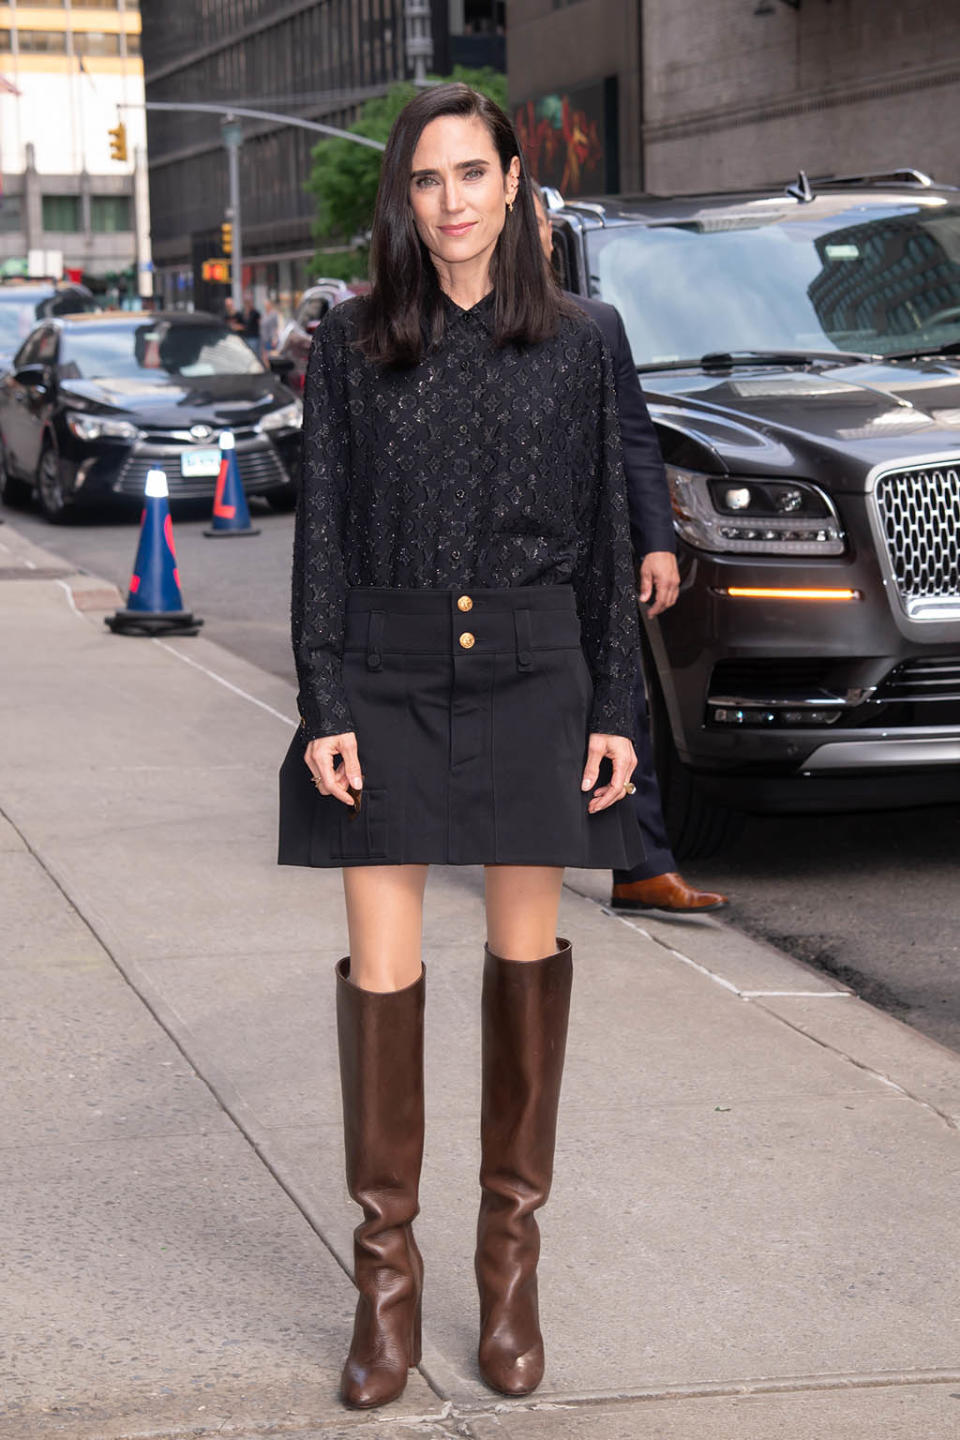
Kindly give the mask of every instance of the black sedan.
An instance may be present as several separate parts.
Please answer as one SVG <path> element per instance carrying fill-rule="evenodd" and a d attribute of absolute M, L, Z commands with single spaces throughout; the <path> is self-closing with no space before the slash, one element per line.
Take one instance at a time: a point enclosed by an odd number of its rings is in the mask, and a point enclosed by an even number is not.
<path fill-rule="evenodd" d="M 171 498 L 198 499 L 213 496 L 219 465 L 218 434 L 227 428 L 234 433 L 240 473 L 247 495 L 263 495 L 275 509 L 289 509 L 295 502 L 302 408 L 278 376 L 265 369 L 248 346 L 215 318 L 207 314 L 104 312 L 51 319 L 37 327 L 18 351 L 11 371 L 0 380 L 0 485 L 6 503 L 25 503 L 34 490 L 45 517 L 56 524 L 65 521 L 81 504 L 142 498 L 147 471 L 155 467 L 165 470 Z"/>

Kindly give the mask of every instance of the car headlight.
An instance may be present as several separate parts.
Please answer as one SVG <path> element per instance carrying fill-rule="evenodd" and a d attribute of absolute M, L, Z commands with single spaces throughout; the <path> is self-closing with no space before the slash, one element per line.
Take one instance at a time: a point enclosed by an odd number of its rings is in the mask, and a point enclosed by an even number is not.
<path fill-rule="evenodd" d="M 129 422 L 109 419 L 76 412 L 68 412 L 65 417 L 67 427 L 76 438 L 86 441 L 91 441 L 101 438 L 109 438 L 132 441 L 138 437 L 137 427 Z"/>
<path fill-rule="evenodd" d="M 845 535 L 835 507 L 825 492 L 810 482 L 789 480 L 722 478 L 667 466 L 675 524 L 679 535 L 694 548 L 712 552 L 833 556 L 845 553 Z"/>
<path fill-rule="evenodd" d="M 264 415 L 259 423 L 259 428 L 263 431 L 269 431 L 300 428 L 302 421 L 303 409 L 300 401 L 295 400 Z"/>

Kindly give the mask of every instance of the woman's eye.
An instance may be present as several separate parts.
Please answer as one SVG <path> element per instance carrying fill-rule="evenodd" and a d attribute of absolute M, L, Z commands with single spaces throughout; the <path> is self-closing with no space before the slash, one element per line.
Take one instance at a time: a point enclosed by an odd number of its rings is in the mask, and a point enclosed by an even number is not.
<path fill-rule="evenodd" d="M 485 174 L 485 170 L 482 168 L 475 168 L 468 171 L 465 178 L 470 179 L 477 179 L 482 178 Z"/>
<path fill-rule="evenodd" d="M 425 188 L 429 185 L 436 183 L 434 176 L 421 176 L 416 179 L 414 183 L 416 189 L 421 189 Z"/>

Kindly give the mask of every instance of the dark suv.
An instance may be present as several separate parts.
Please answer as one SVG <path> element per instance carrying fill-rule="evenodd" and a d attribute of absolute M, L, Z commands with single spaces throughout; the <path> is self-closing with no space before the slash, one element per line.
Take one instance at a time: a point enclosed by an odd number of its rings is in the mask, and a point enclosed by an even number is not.
<path fill-rule="evenodd" d="M 732 810 L 830 810 L 879 807 L 960 799 L 960 191 L 911 170 L 887 175 L 809 181 L 802 175 L 784 191 L 666 198 L 650 196 L 569 202 L 548 191 L 557 265 L 566 288 L 611 302 L 621 311 L 669 471 L 683 588 L 675 608 L 644 627 L 654 746 L 671 834 L 681 855 L 708 854 L 722 839 Z"/>

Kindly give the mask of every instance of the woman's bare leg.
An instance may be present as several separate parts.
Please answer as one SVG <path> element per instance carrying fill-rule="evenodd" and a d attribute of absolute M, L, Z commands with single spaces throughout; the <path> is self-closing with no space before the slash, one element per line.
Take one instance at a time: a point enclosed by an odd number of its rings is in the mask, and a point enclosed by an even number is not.
<path fill-rule="evenodd" d="M 350 946 L 350 980 L 361 989 L 379 992 L 398 991 L 414 983 L 421 973 L 422 907 L 428 867 L 423 865 L 345 867 L 343 873 Z"/>
<path fill-rule="evenodd" d="M 542 959 L 556 952 L 558 910 L 564 871 L 559 867 L 489 865 L 485 869 L 487 943 L 491 951 L 502 959 L 526 962 Z"/>

